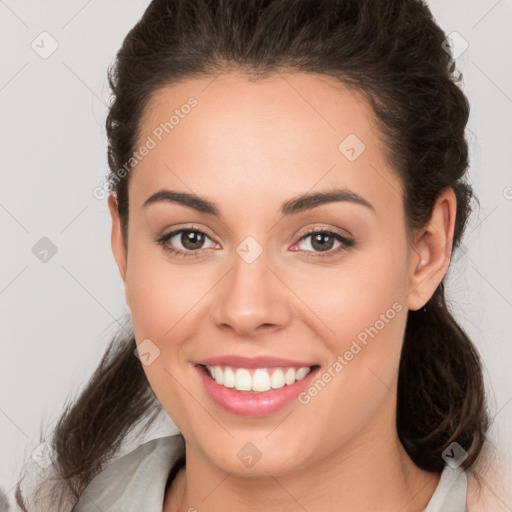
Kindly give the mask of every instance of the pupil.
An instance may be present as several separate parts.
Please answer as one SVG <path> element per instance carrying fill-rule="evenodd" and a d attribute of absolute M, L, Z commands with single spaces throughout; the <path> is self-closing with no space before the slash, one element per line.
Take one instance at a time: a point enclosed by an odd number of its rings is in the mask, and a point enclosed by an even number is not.
<path fill-rule="evenodd" d="M 181 243 L 182 242 L 183 246 L 189 249 L 193 249 L 200 248 L 203 242 L 203 238 L 202 234 L 195 231 L 183 231 Z"/>
<path fill-rule="evenodd" d="M 312 243 L 313 247 L 322 251 L 330 249 L 332 245 L 332 237 L 328 234 L 316 234 L 313 238 Z M 325 244 L 327 238 L 328 239 L 331 238 L 331 243 L 329 244 L 330 243 Z"/>

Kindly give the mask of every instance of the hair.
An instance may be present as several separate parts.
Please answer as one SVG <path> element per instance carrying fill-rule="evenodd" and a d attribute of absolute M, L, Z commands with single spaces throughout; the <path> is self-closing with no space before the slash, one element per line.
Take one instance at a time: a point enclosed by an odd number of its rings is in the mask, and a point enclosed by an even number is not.
<path fill-rule="evenodd" d="M 469 161 L 465 129 L 469 115 L 469 102 L 457 84 L 461 79 L 451 55 L 442 47 L 446 37 L 425 3 L 419 0 L 153 0 L 135 26 L 129 31 L 107 75 L 113 95 L 106 121 L 111 191 L 116 196 L 126 247 L 128 243 L 128 188 L 130 173 L 119 179 L 118 170 L 125 166 L 136 148 L 142 118 L 151 98 L 162 87 L 188 79 L 207 77 L 229 71 L 244 73 L 253 80 L 291 71 L 329 76 L 364 96 L 373 110 L 387 160 L 401 181 L 408 234 L 427 226 L 433 206 L 442 189 L 452 187 L 457 199 L 453 249 L 459 247 L 474 196 L 471 186 L 464 180 Z M 489 422 L 481 361 L 475 346 L 452 315 L 446 303 L 443 279 L 424 308 L 408 314 L 399 368 L 397 402 L 397 433 L 405 449 L 418 468 L 441 473 L 445 463 L 441 453 L 454 441 L 468 453 L 461 467 L 467 471 L 475 465 L 484 445 Z M 134 355 L 135 339 L 132 331 L 120 333 L 113 339 L 96 371 L 74 403 L 66 406 L 54 430 L 52 443 L 57 455 L 54 464 L 58 477 L 76 500 L 90 481 L 115 456 L 127 434 L 137 422 L 151 423 L 160 406 L 149 385 L 139 360 Z M 17 502 L 24 507 L 19 484 Z"/>

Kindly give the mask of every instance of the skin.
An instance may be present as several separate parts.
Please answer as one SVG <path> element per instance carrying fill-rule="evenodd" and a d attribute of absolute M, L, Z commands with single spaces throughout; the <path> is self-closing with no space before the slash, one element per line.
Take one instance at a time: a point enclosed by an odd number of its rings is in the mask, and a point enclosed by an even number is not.
<path fill-rule="evenodd" d="M 408 241 L 400 181 L 386 162 L 372 110 L 360 95 L 327 77 L 300 73 L 280 74 L 255 83 L 237 72 L 226 72 L 215 78 L 191 79 L 159 90 L 144 113 L 138 148 L 155 128 L 193 95 L 199 103 L 136 167 L 130 176 L 128 249 L 123 239 L 114 194 L 108 198 L 112 221 L 112 248 L 125 288 L 126 301 L 131 310 L 137 344 L 148 338 L 160 349 L 160 356 L 143 368 L 156 395 L 185 438 L 187 464 L 167 491 L 163 511 L 209 510 L 280 511 L 420 511 L 426 506 L 439 481 L 439 474 L 422 471 L 412 462 L 398 439 L 395 423 L 397 377 L 407 312 L 424 306 L 448 270 L 457 201 L 450 187 L 439 194 L 429 225 Z M 306 406 L 296 401 L 274 415 L 257 418 L 243 417 L 222 410 L 207 394 L 191 362 L 223 354 L 270 355 L 316 362 L 326 371 L 365 327 L 372 326 L 395 302 L 403 308 Z M 287 217 L 280 217 L 281 203 L 302 193 L 345 187 L 371 202 L 375 211 L 352 202 L 333 202 Z M 145 200 L 161 188 L 194 193 L 217 204 L 220 218 L 166 201 L 142 208 Z M 179 235 L 173 239 L 174 248 L 199 252 L 199 257 L 177 258 L 155 241 L 162 234 L 189 227 L 191 222 L 207 235 L 201 249 L 183 245 Z M 332 257 L 321 258 L 310 237 L 299 241 L 306 232 L 317 226 L 352 238 L 356 244 L 338 253 L 339 241 L 328 247 Z M 367 147 L 353 163 L 337 149 L 341 141 L 351 132 Z M 249 235 L 263 248 L 263 253 L 249 265 L 235 249 Z M 249 441 L 263 454 L 260 460 L 248 469 L 236 454 Z"/>

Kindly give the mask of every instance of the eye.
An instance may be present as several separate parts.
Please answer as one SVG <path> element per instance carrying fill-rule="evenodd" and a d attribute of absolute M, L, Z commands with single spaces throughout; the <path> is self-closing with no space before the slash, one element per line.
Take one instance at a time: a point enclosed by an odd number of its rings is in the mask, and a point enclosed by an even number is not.
<path fill-rule="evenodd" d="M 207 239 L 211 240 L 209 236 L 201 230 L 192 227 L 173 231 L 162 236 L 157 241 L 165 250 L 170 252 L 179 257 L 196 257 L 199 249 L 203 249 L 206 238 Z M 181 244 L 182 248 L 176 248 L 176 244 Z"/>
<path fill-rule="evenodd" d="M 316 228 L 308 232 L 300 238 L 299 242 L 296 245 L 310 238 L 310 241 L 304 245 L 313 249 L 312 251 L 306 249 L 305 252 L 312 252 L 316 254 L 306 256 L 309 257 L 331 257 L 337 255 L 339 253 L 347 250 L 355 245 L 354 241 L 344 236 L 339 233 L 322 228 Z M 340 244 L 336 250 L 331 250 L 336 242 Z"/>

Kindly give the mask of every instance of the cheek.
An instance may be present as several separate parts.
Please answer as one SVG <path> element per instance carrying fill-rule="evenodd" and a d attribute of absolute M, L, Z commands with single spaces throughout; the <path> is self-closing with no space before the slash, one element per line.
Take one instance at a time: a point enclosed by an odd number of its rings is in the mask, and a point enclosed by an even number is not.
<path fill-rule="evenodd" d="M 399 341 L 403 320 L 397 313 L 401 310 L 405 310 L 405 295 L 407 290 L 406 253 L 398 248 L 394 250 L 390 246 L 386 249 L 371 251 L 352 255 L 339 263 L 339 267 L 326 267 L 313 269 L 298 276 L 296 269 L 286 270 L 288 274 L 286 281 L 296 283 L 294 291 L 313 314 L 307 316 L 314 330 L 321 332 L 322 337 L 333 353 L 340 354 L 349 349 L 351 340 L 358 338 L 364 342 L 365 336 L 369 336 L 367 331 L 376 325 L 380 336 Z"/>
<path fill-rule="evenodd" d="M 310 327 L 320 333 L 329 355 L 324 371 L 302 397 L 306 416 L 316 418 L 315 423 L 319 428 L 317 435 L 321 435 L 321 425 L 339 425 L 332 435 L 342 440 L 355 435 L 362 426 L 370 423 L 385 402 L 394 398 L 401 349 L 407 314 L 405 295 L 407 281 L 405 261 L 405 250 L 402 254 L 397 247 L 393 253 L 390 247 L 389 256 L 376 254 L 361 257 L 353 267 L 348 264 L 339 271 L 326 273 L 324 278 L 318 275 L 306 281 L 300 292 L 315 315 L 311 316 Z"/>
<path fill-rule="evenodd" d="M 126 281 L 126 293 L 133 320 L 136 339 L 151 338 L 161 341 L 176 337 L 176 333 L 180 331 L 180 326 L 188 321 L 188 315 L 194 315 L 193 307 L 198 302 L 207 290 L 204 277 L 204 270 L 188 265 L 181 266 L 170 262 L 163 250 L 153 248 L 148 244 L 138 243 L 134 240 L 129 254 Z"/>
<path fill-rule="evenodd" d="M 194 413 L 194 403 L 183 390 L 183 385 L 190 377 L 190 368 L 183 364 L 184 358 L 184 349 L 191 338 L 197 325 L 194 320 L 198 304 L 205 293 L 206 284 L 204 278 L 199 274 L 189 270 L 191 266 L 172 265 L 162 251 L 149 248 L 142 243 L 137 244 L 134 238 L 128 257 L 128 268 L 126 278 L 126 294 L 132 317 L 134 332 L 137 344 L 145 343 L 151 339 L 150 349 L 157 355 L 151 363 L 142 367 L 152 389 L 165 410 L 172 413 L 172 419 L 182 432 L 188 432 L 188 420 Z"/>

